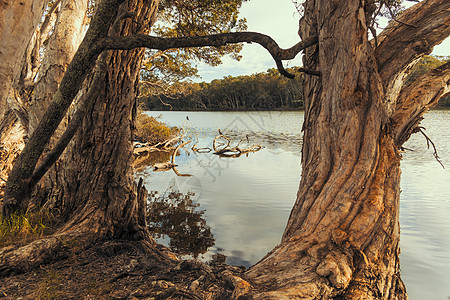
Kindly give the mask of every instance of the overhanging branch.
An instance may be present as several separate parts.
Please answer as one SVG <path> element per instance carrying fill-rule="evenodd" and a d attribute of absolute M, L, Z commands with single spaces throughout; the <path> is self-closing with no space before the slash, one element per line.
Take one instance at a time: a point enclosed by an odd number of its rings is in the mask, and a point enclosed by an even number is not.
<path fill-rule="evenodd" d="M 385 85 L 389 83 L 394 82 L 399 73 L 403 73 L 410 64 L 423 55 L 431 53 L 433 47 L 441 42 L 450 35 L 450 1 L 446 0 L 425 0 L 416 4 L 403 12 L 397 20 L 403 23 L 395 22 L 391 22 L 387 28 L 377 36 L 378 44 L 375 53 L 379 68 L 379 72 Z M 409 24 L 404 26 L 403 22 Z"/>
<path fill-rule="evenodd" d="M 164 38 L 146 35 L 136 35 L 121 37 L 109 37 L 99 40 L 97 44 L 97 48 L 112 50 L 128 50 L 143 47 L 162 51 L 177 48 L 204 47 L 208 46 L 217 47 L 235 43 L 255 43 L 259 44 L 267 50 L 272 55 L 281 74 L 292 79 L 295 76 L 285 70 L 281 62 L 283 60 L 289 60 L 295 58 L 298 53 L 307 48 L 317 43 L 318 41 L 317 37 L 312 37 L 298 43 L 292 47 L 287 49 L 283 49 L 269 36 L 260 33 L 252 32 L 234 32 L 232 33 L 226 33 L 204 36 L 194 36 L 184 37 Z M 319 75 L 314 71 L 304 70 L 306 74 Z"/>

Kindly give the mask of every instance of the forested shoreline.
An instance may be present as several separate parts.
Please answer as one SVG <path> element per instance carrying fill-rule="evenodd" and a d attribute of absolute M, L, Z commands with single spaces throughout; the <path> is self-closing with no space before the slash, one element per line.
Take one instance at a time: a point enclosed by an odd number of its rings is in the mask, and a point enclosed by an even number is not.
<path fill-rule="evenodd" d="M 233 77 L 229 76 L 219 80 L 214 80 L 210 83 L 203 82 L 199 83 L 186 82 L 177 84 L 174 88 L 174 92 L 170 94 L 166 93 L 152 95 L 140 98 L 140 102 L 144 110 L 209 110 L 213 111 L 222 110 L 228 110 L 232 111 L 243 110 L 277 110 L 302 109 L 304 104 L 303 97 L 303 90 L 304 74 L 296 73 L 295 79 L 289 79 L 280 75 L 276 69 L 269 69 L 267 72 L 250 75 Z M 291 68 L 288 71 L 295 74 L 295 69 Z"/>
<path fill-rule="evenodd" d="M 293 80 L 280 75 L 276 69 L 270 69 L 265 72 L 235 77 L 227 76 L 222 79 L 216 79 L 209 83 L 179 82 L 174 84 L 164 92 L 141 97 L 139 102 L 144 110 L 169 111 L 246 111 L 269 110 L 301 110 L 304 106 L 303 92 L 304 74 L 297 73 Z M 407 85 L 430 70 L 450 61 L 450 56 L 424 56 L 413 68 L 405 83 Z M 448 95 L 440 100 L 436 108 L 450 107 L 450 96 Z M 288 71 L 295 74 L 296 68 L 287 68 Z"/>

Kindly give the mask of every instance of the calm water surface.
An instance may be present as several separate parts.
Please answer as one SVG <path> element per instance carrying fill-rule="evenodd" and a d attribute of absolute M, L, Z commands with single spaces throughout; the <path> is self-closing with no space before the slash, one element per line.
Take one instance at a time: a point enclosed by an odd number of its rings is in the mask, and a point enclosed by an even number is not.
<path fill-rule="evenodd" d="M 209 250 L 198 257 L 207 260 L 218 255 L 226 257 L 226 263 L 247 266 L 253 265 L 279 242 L 295 199 L 301 175 L 300 156 L 303 112 L 148 112 L 149 115 L 160 116 L 162 121 L 174 126 L 184 126 L 198 147 L 210 147 L 219 129 L 232 138 L 232 146 L 242 139 L 240 147 L 258 144 L 265 146 L 263 150 L 236 158 L 221 158 L 210 153 L 198 154 L 182 150 L 176 161 L 179 173 L 193 175 L 189 177 L 176 176 L 173 171 L 153 172 L 151 166 L 141 169 L 137 175 L 143 177 L 147 188 L 151 191 L 154 199 L 188 199 L 193 206 L 189 209 L 198 213 L 197 217 L 191 219 L 191 225 L 182 223 L 176 230 L 187 234 L 173 239 L 172 246 L 179 249 L 201 243 Z M 443 169 L 433 156 L 433 151 L 427 149 L 426 140 L 418 133 L 404 146 L 415 151 L 406 151 L 403 156 L 402 169 L 400 220 L 401 226 L 401 261 L 402 275 L 411 300 L 432 299 L 450 299 L 450 189 L 450 110 L 428 112 L 422 124 L 427 128 L 426 133 L 435 142 L 440 158 L 447 169 Z M 186 202 L 178 202 L 178 208 L 186 209 Z M 168 244 L 170 239 L 163 236 L 159 241 Z M 192 240 L 186 236 L 193 233 L 199 236 Z M 154 221 L 161 225 L 162 221 Z M 181 214 L 183 221 L 186 216 Z"/>

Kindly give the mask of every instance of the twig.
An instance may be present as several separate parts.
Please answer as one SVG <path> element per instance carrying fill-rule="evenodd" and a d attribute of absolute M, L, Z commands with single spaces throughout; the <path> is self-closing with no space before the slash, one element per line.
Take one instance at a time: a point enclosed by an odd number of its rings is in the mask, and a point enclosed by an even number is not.
<path fill-rule="evenodd" d="M 382 2 L 387 8 L 393 20 L 399 23 L 400 24 L 402 24 L 410 27 L 417 28 L 419 27 L 411 24 L 409 24 L 404 22 L 397 19 L 391 8 L 385 1 L 386 0 L 382 0 Z"/>
<path fill-rule="evenodd" d="M 430 149 L 430 144 L 431 144 L 434 150 L 434 152 L 433 154 L 438 163 L 439 162 L 443 169 L 445 169 L 445 167 L 440 159 L 440 158 L 438 155 L 436 147 L 434 143 L 425 133 L 422 129 L 426 129 L 423 127 L 417 127 L 417 131 L 421 133 L 425 138 L 427 142 L 427 148 Z"/>

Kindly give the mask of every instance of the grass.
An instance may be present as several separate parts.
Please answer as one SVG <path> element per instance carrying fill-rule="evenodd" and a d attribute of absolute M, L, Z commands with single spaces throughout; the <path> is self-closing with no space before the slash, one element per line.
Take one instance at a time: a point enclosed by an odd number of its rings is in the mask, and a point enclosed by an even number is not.
<path fill-rule="evenodd" d="M 47 211 L 38 211 L 34 212 L 28 212 L 24 214 L 13 214 L 8 220 L 0 216 L 0 248 L 14 244 L 20 246 L 24 245 L 43 236 L 51 234 L 54 230 L 52 225 L 55 223 L 55 219 L 52 214 Z"/>

